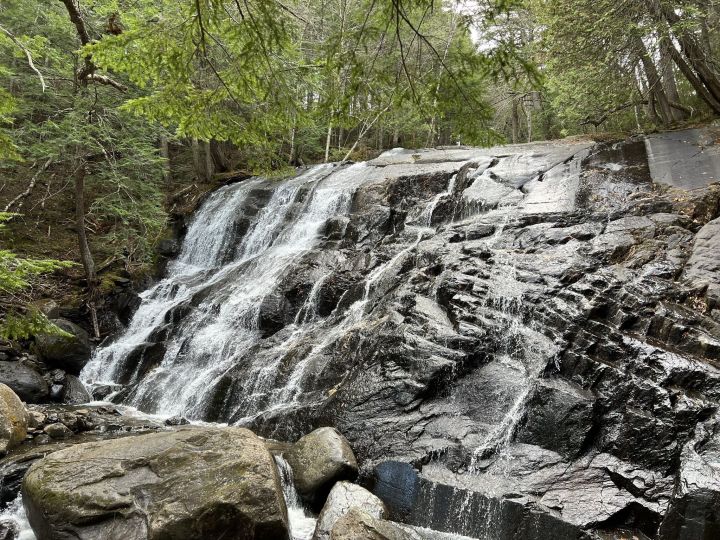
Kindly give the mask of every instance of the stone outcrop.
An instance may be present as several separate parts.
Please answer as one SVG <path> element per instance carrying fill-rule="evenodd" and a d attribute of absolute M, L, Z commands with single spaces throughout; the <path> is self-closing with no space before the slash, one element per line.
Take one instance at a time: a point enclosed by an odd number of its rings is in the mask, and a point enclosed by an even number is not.
<path fill-rule="evenodd" d="M 15 393 L 7 385 L 0 383 L 0 454 L 3 454 L 20 444 L 25 438 L 27 434 L 28 424 L 28 414 L 23 404 Z"/>
<path fill-rule="evenodd" d="M 336 430 L 329 427 L 324 427 L 316 430 L 300 438 L 284 456 L 293 470 L 295 486 L 302 497 L 316 506 L 321 507 L 332 487 L 337 481 L 354 479 L 358 472 L 358 466 L 353 452 L 347 440 Z"/>

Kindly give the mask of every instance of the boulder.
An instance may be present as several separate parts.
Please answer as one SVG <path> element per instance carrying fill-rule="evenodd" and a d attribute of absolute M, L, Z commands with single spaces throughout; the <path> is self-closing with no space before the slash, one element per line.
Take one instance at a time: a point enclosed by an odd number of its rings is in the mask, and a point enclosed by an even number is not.
<path fill-rule="evenodd" d="M 27 434 L 28 424 L 28 415 L 23 404 L 11 388 L 4 384 L 0 384 L 0 453 L 4 453 L 18 445 L 24 440 Z"/>
<path fill-rule="evenodd" d="M 353 508 L 358 508 L 374 518 L 381 519 L 385 517 L 387 513 L 384 503 L 376 496 L 361 486 L 347 482 L 341 481 L 334 485 L 319 516 L 312 540 L 326 540 L 330 538 L 330 533 L 336 522 Z"/>
<path fill-rule="evenodd" d="M 91 354 L 91 346 L 88 334 L 81 328 L 75 324 L 64 319 L 52 319 L 51 322 L 69 335 L 47 334 L 36 335 L 36 344 L 39 355 L 49 365 L 63 369 L 72 374 L 78 375 L 90 358 Z"/>
<path fill-rule="evenodd" d="M 674 491 L 666 514 L 659 530 L 658 538 L 662 540 L 686 540 L 720 538 L 720 417 L 716 416 L 708 422 L 697 426 L 694 437 L 684 446 L 681 456 L 680 470 L 677 477 Z"/>
<path fill-rule="evenodd" d="M 339 519 L 335 523 L 329 536 L 330 540 L 412 540 L 413 536 L 389 522 L 377 518 L 358 508 L 351 508 L 349 512 Z"/>
<path fill-rule="evenodd" d="M 39 403 L 47 400 L 49 396 L 49 387 L 47 383 L 40 373 L 32 366 L 23 362 L 15 361 L 0 361 L 0 382 L 10 387 L 18 396 L 22 400 L 28 403 Z"/>
<path fill-rule="evenodd" d="M 55 439 L 64 439 L 72 436 L 73 432 L 64 424 L 60 422 L 56 422 L 48 425 L 43 428 L 44 433 L 46 433 L 50 438 Z"/>
<path fill-rule="evenodd" d="M 67 374 L 66 376 L 61 394 L 62 402 L 66 404 L 76 405 L 91 402 L 92 398 L 81 381 L 76 376 Z"/>
<path fill-rule="evenodd" d="M 202 538 L 284 540 L 288 539 L 287 512 L 274 460 L 260 439 L 249 430 L 238 428 L 191 428 L 83 444 L 57 451 L 32 465 L 24 479 L 22 490 L 29 521 L 39 538 L 72 538 L 80 540 L 119 538 L 126 540 L 186 540 Z"/>
<path fill-rule="evenodd" d="M 330 427 L 325 427 L 316 430 L 306 435 L 297 441 L 286 455 L 286 459 L 293 469 L 296 487 L 301 496 L 316 507 L 321 507 L 333 485 L 339 480 L 353 480 L 359 471 L 356 459 L 348 442 L 338 431 Z"/>

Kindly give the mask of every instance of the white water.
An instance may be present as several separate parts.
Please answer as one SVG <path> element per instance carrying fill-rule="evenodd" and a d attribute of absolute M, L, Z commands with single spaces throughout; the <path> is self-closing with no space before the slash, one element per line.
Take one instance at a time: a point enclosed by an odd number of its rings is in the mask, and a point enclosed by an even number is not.
<path fill-rule="evenodd" d="M 317 520 L 314 516 L 303 507 L 299 496 L 295 488 L 292 469 L 285 459 L 281 456 L 275 456 L 275 460 L 277 465 L 288 513 L 290 531 L 292 540 L 310 540 L 314 532 Z"/>
<path fill-rule="evenodd" d="M 230 368 L 250 361 L 250 376 L 235 406 L 240 415 L 261 412 L 286 395 L 275 387 L 278 363 L 282 358 L 282 348 L 278 349 L 277 362 L 255 361 L 250 353 L 260 340 L 259 319 L 262 302 L 271 295 L 281 280 L 318 242 L 324 226 L 331 217 L 347 214 L 355 191 L 366 175 L 366 164 L 356 164 L 336 171 L 331 165 L 317 166 L 273 189 L 271 198 L 257 214 L 239 245 L 233 250 L 235 223 L 248 196 L 261 185 L 260 179 L 224 188 L 214 193 L 201 208 L 189 228 L 180 256 L 169 268 L 169 276 L 143 295 L 143 301 L 125 334 L 106 347 L 99 349 L 83 372 L 83 378 L 89 382 L 115 382 L 129 368 L 123 364 L 131 353 L 148 342 L 152 334 L 171 321 L 170 310 L 190 301 L 195 308 L 176 328 L 166 345 L 166 351 L 159 365 L 142 378 L 139 372 L 142 362 L 138 362 L 128 381 L 137 384 L 126 403 L 147 412 L 201 418 L 207 401 Z M 314 312 L 309 308 L 307 321 L 314 319 Z M 304 202 L 299 200 L 301 190 L 305 192 Z"/>
<path fill-rule="evenodd" d="M 15 540 L 36 540 L 36 537 L 28 521 L 22 501 L 22 496 L 18 494 L 17 498 L 8 505 L 0 514 L 0 523 L 14 523 L 19 533 Z"/>

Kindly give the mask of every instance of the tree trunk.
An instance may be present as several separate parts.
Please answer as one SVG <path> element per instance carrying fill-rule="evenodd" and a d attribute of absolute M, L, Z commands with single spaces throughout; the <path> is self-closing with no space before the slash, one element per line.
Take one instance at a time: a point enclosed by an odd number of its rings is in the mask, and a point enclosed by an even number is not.
<path fill-rule="evenodd" d="M 231 164 L 226 151 L 226 143 L 220 142 L 212 139 L 209 143 L 209 147 L 215 172 L 228 172 L 231 168 Z"/>
<path fill-rule="evenodd" d="M 164 181 L 166 185 L 170 183 L 171 179 L 170 154 L 169 156 L 169 143 L 167 137 L 163 136 L 160 139 L 159 147 L 159 151 L 160 155 L 164 160 L 163 165 L 163 175 Z"/>
<path fill-rule="evenodd" d="M 210 182 L 212 179 L 215 172 L 215 166 L 212 155 L 209 142 L 203 142 L 202 146 L 204 155 L 204 177 L 205 181 Z"/>
<path fill-rule="evenodd" d="M 664 125 L 670 124 L 673 119 L 673 114 L 667 96 L 664 91 L 662 82 L 654 62 L 650 56 L 640 36 L 636 35 L 632 38 L 636 53 L 638 54 L 647 78 L 648 86 L 648 102 L 652 102 L 656 105 L 655 109 L 661 121 Z"/>
<path fill-rule="evenodd" d="M 201 150 L 199 141 L 195 138 L 192 138 L 191 143 L 192 154 L 193 160 L 193 167 L 196 177 L 199 181 L 204 181 L 205 168 L 203 162 Z"/>
<path fill-rule="evenodd" d="M 332 132 L 332 111 L 331 113 L 331 117 L 328 123 L 327 135 L 326 137 L 325 152 L 324 161 L 326 164 L 329 160 Z"/>
<path fill-rule="evenodd" d="M 511 129 L 512 143 L 515 144 L 518 142 L 519 132 L 519 121 L 518 100 L 516 95 L 511 96 Z"/>
<path fill-rule="evenodd" d="M 710 61 L 711 52 L 703 47 L 702 43 L 697 40 L 695 36 L 684 27 L 682 18 L 675 12 L 674 8 L 661 1 L 653 0 L 647 3 L 651 12 L 657 21 L 669 25 L 680 47 L 683 58 L 696 74 L 697 78 L 705 87 L 714 100 L 720 102 L 720 75 L 713 68 Z"/>
<path fill-rule="evenodd" d="M 669 48 L 673 45 L 666 39 L 662 39 L 660 43 L 660 59 L 663 84 L 666 95 L 671 103 L 681 104 L 681 101 L 677 87 L 674 69 L 674 65 Z M 684 111 L 671 106 L 672 118 L 676 121 L 682 121 L 686 119 L 688 114 Z"/>
<path fill-rule="evenodd" d="M 678 52 L 673 44 L 668 50 L 673 60 L 679 69 L 694 88 L 697 93 L 716 114 L 720 114 L 720 100 L 715 99 L 713 95 L 709 91 L 698 77 L 679 51 Z"/>
<path fill-rule="evenodd" d="M 85 209 L 84 184 L 86 173 L 85 164 L 81 162 L 75 175 L 75 201 L 76 211 L 75 213 L 79 252 L 89 286 L 94 285 L 96 278 L 95 264 L 88 243 L 85 225 Z"/>

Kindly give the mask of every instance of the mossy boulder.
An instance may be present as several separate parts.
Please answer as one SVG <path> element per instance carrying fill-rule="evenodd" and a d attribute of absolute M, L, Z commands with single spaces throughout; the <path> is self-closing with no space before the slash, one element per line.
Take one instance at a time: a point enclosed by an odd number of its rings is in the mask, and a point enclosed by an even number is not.
<path fill-rule="evenodd" d="M 17 395 L 7 385 L 0 383 L 0 453 L 4 453 L 20 444 L 25 438 L 27 434 L 28 424 L 28 414 L 23 404 Z"/>
<path fill-rule="evenodd" d="M 202 538 L 221 538 L 229 540 L 288 540 L 287 512 L 275 463 L 262 441 L 249 430 L 238 428 L 214 428 L 186 427 L 178 430 L 77 445 L 51 454 L 33 465 L 23 480 L 22 494 L 29 520 L 39 539 L 72 538 L 83 540 L 118 538 L 125 540 L 186 540 Z"/>
<path fill-rule="evenodd" d="M 353 452 L 347 440 L 336 429 L 329 427 L 325 427 L 316 430 L 299 439 L 285 456 L 293 471 L 296 488 L 302 497 L 317 508 L 321 508 L 331 489 L 336 482 L 342 480 L 354 480 L 358 472 L 358 465 Z"/>
<path fill-rule="evenodd" d="M 75 324 L 64 319 L 52 319 L 51 322 L 61 330 L 61 332 L 42 334 L 35 336 L 37 351 L 42 360 L 51 366 L 59 368 L 77 376 L 90 358 L 92 350 L 90 340 L 87 332 Z"/>

